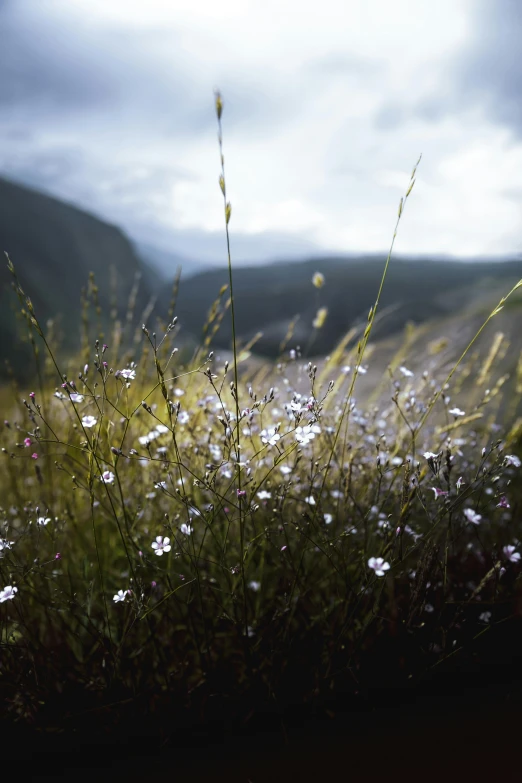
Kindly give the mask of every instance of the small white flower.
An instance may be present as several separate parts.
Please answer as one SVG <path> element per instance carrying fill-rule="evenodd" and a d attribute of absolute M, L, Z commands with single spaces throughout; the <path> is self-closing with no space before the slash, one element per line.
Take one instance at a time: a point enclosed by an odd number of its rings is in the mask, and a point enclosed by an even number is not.
<path fill-rule="evenodd" d="M 282 436 L 277 432 L 275 427 L 270 427 L 262 430 L 260 434 L 262 442 L 271 446 L 275 446 Z"/>
<path fill-rule="evenodd" d="M 280 471 L 284 474 L 282 475 L 287 475 L 291 473 L 293 469 L 286 465 L 282 465 L 281 467 L 280 465 Z"/>
<path fill-rule="evenodd" d="M 58 399 L 66 399 L 66 395 L 61 392 L 57 391 L 56 391 L 53 396 L 54 396 Z"/>
<path fill-rule="evenodd" d="M 296 441 L 302 445 L 306 445 L 315 438 L 315 433 L 310 425 L 305 425 L 304 427 L 300 426 L 296 428 L 295 433 L 295 437 Z"/>
<path fill-rule="evenodd" d="M 261 583 L 257 581 L 253 580 L 248 583 L 248 587 L 254 591 L 258 591 L 260 588 L 261 587 Z"/>
<path fill-rule="evenodd" d="M 378 557 L 378 558 L 373 557 L 368 560 L 368 567 L 374 570 L 377 576 L 384 576 L 385 572 L 390 569 L 390 564 L 382 558 Z"/>
<path fill-rule="evenodd" d="M 90 415 L 87 415 L 82 418 L 82 425 L 86 428 L 91 428 L 97 425 L 97 420 L 94 416 Z"/>
<path fill-rule="evenodd" d="M 305 502 L 306 502 L 311 505 L 316 505 L 316 502 L 313 496 L 311 494 L 310 496 L 305 498 Z"/>
<path fill-rule="evenodd" d="M 184 395 L 185 393 L 185 391 L 179 388 L 176 388 L 174 391 L 175 396 L 180 397 Z"/>
<path fill-rule="evenodd" d="M 180 529 L 183 534 L 188 536 L 189 534 L 190 536 L 193 531 L 193 527 L 185 523 L 181 524 Z"/>
<path fill-rule="evenodd" d="M 516 547 L 513 545 L 508 545 L 503 547 L 503 553 L 506 558 L 511 562 L 516 563 L 520 561 L 521 557 L 520 553 L 515 551 Z"/>
<path fill-rule="evenodd" d="M 261 500 L 267 500 L 271 498 L 272 497 L 271 492 L 264 490 L 260 490 L 262 491 L 257 492 L 257 497 Z"/>
<path fill-rule="evenodd" d="M 18 588 L 8 585 L 4 589 L 0 591 L 0 603 L 4 602 L 8 600 L 12 600 L 15 596 L 15 593 L 18 592 Z"/>
<path fill-rule="evenodd" d="M 504 459 L 507 465 L 511 465 L 518 468 L 522 465 L 521 461 L 519 457 L 515 455 L 506 455 Z"/>
<path fill-rule="evenodd" d="M 426 460 L 434 459 L 434 460 L 438 458 L 440 456 L 439 455 L 429 451 L 428 451 L 423 454 L 423 455 Z"/>
<path fill-rule="evenodd" d="M 123 602 L 128 594 L 131 592 L 129 591 L 120 589 L 117 594 L 114 595 L 113 600 L 115 603 L 119 602 Z"/>
<path fill-rule="evenodd" d="M 112 472 L 107 470 L 103 472 L 100 478 L 101 481 L 106 484 L 113 484 L 115 480 L 115 476 Z"/>
<path fill-rule="evenodd" d="M 333 515 L 329 513 L 325 513 L 324 516 L 325 525 L 326 524 L 331 524 L 333 520 Z"/>
<path fill-rule="evenodd" d="M 161 481 L 154 483 L 154 487 L 159 488 L 157 489 L 167 490 L 168 486 L 166 481 Z"/>
<path fill-rule="evenodd" d="M 158 424 L 155 429 L 156 432 L 160 434 L 164 434 L 168 432 L 169 432 L 169 428 L 165 425 L 161 424 Z"/>
<path fill-rule="evenodd" d="M 160 436 L 160 432 L 156 429 L 150 431 L 147 435 L 141 436 L 138 438 L 139 444 L 145 446 L 150 444 L 154 440 Z"/>
<path fill-rule="evenodd" d="M 71 393 L 70 396 L 70 400 L 76 403 L 82 403 L 84 400 L 84 395 L 77 393 Z"/>
<path fill-rule="evenodd" d="M 465 414 L 466 413 L 457 407 L 453 408 L 454 409 L 449 410 L 449 413 L 455 416 L 455 417 L 464 416 Z"/>
<path fill-rule="evenodd" d="M 489 623 L 493 614 L 489 611 L 485 611 L 480 614 L 478 619 L 482 622 L 487 623 Z"/>
<path fill-rule="evenodd" d="M 403 366 L 402 366 L 399 368 L 401 373 L 406 377 L 413 377 L 414 375 L 414 373 Z"/>
<path fill-rule="evenodd" d="M 126 379 L 127 380 L 134 380 L 136 377 L 136 370 L 132 368 L 127 368 L 119 371 L 119 375 Z"/>
<path fill-rule="evenodd" d="M 41 526 L 44 526 L 48 524 L 51 520 L 50 518 L 40 517 L 38 517 L 37 520 L 37 524 Z"/>
<path fill-rule="evenodd" d="M 4 550 L 5 549 L 11 549 L 13 544 L 14 544 L 14 541 L 9 541 L 6 539 L 0 539 L 0 552 Z"/>
<path fill-rule="evenodd" d="M 464 514 L 468 521 L 476 525 L 480 523 L 482 516 L 469 508 L 464 509 Z"/>
<path fill-rule="evenodd" d="M 169 552 L 171 549 L 170 542 L 170 538 L 166 537 L 164 538 L 161 536 L 157 536 L 155 541 L 151 545 L 154 550 L 157 556 L 161 556 L 165 552 Z"/>

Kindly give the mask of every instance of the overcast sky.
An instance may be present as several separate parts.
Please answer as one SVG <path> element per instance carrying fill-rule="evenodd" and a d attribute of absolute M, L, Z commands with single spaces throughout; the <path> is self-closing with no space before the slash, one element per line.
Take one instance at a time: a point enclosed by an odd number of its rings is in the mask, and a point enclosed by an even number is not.
<path fill-rule="evenodd" d="M 198 260 L 224 261 L 223 199 L 217 182 L 220 171 L 213 92 L 218 87 L 224 98 L 223 126 L 227 189 L 232 204 L 231 247 L 237 261 L 250 262 L 326 251 L 330 253 L 380 252 L 389 248 L 399 202 L 420 153 L 424 156 L 395 243 L 398 254 L 502 255 L 522 251 L 522 4 L 519 0 L 146 0 L 0 0 L 0 175 L 42 188 L 122 226 L 131 236 Z"/>

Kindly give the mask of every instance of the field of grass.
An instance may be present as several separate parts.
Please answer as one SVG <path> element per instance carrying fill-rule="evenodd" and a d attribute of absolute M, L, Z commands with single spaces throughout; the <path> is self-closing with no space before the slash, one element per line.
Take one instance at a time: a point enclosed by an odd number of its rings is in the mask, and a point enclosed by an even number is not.
<path fill-rule="evenodd" d="M 115 730 L 143 716 L 164 736 L 190 720 L 201 723 L 228 717 L 248 722 L 259 711 L 279 712 L 291 705 L 326 705 L 337 697 L 361 696 L 379 687 L 409 686 L 446 667 L 477 668 L 486 641 L 489 652 L 507 628 L 515 639 L 520 630 L 521 488 L 522 362 L 496 324 L 516 317 L 520 280 L 483 317 L 475 312 L 462 348 L 450 328 L 445 342 L 427 329 L 407 329 L 401 341 L 380 347 L 369 342 L 380 305 L 380 289 L 362 330 L 350 332 L 328 357 L 315 363 L 299 357 L 290 331 L 275 362 L 256 360 L 248 345 L 239 350 L 234 339 L 228 359 L 212 346 L 222 319 L 229 318 L 234 338 L 233 266 L 229 255 L 229 285 L 208 317 L 201 346 L 177 352 L 178 327 L 174 309 L 160 332 L 144 330 L 128 351 L 117 340 L 99 341 L 93 324 L 81 355 L 65 360 L 47 339 L 37 313 L 16 280 L 16 258 L 10 266 L 40 352 L 40 373 L 33 388 L 2 392 L 0 500 L 0 692 L 4 720 L 43 729 Z M 231 219 L 222 156 L 221 184 L 228 242 Z M 393 239 L 414 183 L 415 169 L 409 190 L 401 201 Z M 216 99 L 221 145 L 221 98 Z M 391 250 L 380 283 L 385 285 Z"/>

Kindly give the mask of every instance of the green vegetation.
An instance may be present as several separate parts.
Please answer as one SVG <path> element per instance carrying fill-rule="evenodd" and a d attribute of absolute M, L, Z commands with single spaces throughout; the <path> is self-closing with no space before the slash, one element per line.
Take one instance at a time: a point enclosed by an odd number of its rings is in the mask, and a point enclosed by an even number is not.
<path fill-rule="evenodd" d="M 126 344 L 117 328 L 104 342 L 97 322 L 84 321 L 84 345 L 80 355 L 63 360 L 48 341 L 30 285 L 16 279 L 16 256 L 8 266 L 37 347 L 47 354 L 38 389 L 4 401 L 0 488 L 0 694 L 6 718 L 45 727 L 113 726 L 123 715 L 157 717 L 163 733 L 185 723 L 190 712 L 203 721 L 227 712 L 247 719 L 257 710 L 324 702 L 335 695 L 364 692 L 378 684 L 407 685 L 452 662 L 476 664 L 483 640 L 510 626 L 517 635 L 522 533 L 519 510 L 522 361 L 509 353 L 509 337 L 488 329 L 518 316 L 503 305 L 518 301 L 522 282 L 515 282 L 485 315 L 480 302 L 459 339 L 450 330 L 446 344 L 426 327 L 410 327 L 379 368 L 366 365 L 380 348 L 369 342 L 384 306 L 389 274 L 411 315 L 412 280 L 402 264 L 395 274 L 391 248 L 359 333 L 343 315 L 336 328 L 345 335 L 324 361 L 314 364 L 300 357 L 292 330 L 284 334 L 277 363 L 251 361 L 248 346 L 233 344 L 232 359 L 213 352 L 219 334 L 241 333 L 248 276 L 261 273 L 244 269 L 236 278 L 230 256 L 228 278 L 205 276 L 223 289 L 207 317 L 200 346 L 177 352 L 180 330 L 174 314 L 188 311 L 177 291 L 167 321 Z M 300 287 L 308 286 L 310 307 L 334 309 L 353 295 L 335 277 L 335 266 L 325 266 L 292 288 L 289 268 L 287 294 L 260 302 L 274 318 L 298 308 Z M 234 224 L 222 166 L 220 179 L 227 231 Z M 430 266 L 425 300 L 416 281 L 416 302 L 435 302 Z M 316 348 L 332 313 L 316 321 Z M 407 194 L 400 204 L 395 234 L 414 184 L 415 167 Z M 222 103 L 218 94 L 215 105 L 221 121 Z"/>

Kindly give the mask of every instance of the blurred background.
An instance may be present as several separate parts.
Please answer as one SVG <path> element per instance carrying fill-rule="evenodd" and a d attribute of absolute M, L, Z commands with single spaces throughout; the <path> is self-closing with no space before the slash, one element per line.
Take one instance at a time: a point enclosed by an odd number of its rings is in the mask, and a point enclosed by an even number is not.
<path fill-rule="evenodd" d="M 94 272 L 103 318 L 124 318 L 137 279 L 136 322 L 144 311 L 166 318 L 176 269 L 182 267 L 179 301 L 180 339 L 197 339 L 210 306 L 228 276 L 214 92 L 218 88 L 224 97 L 223 128 L 227 194 L 232 204 L 231 245 L 237 287 L 239 336 L 244 346 L 258 336 L 252 351 L 275 358 L 291 323 L 295 322 L 291 345 L 311 355 L 324 355 L 351 328 L 365 322 L 376 292 L 394 229 L 399 201 L 408 188 L 412 170 L 422 152 L 416 181 L 400 226 L 375 338 L 388 337 L 410 323 L 469 317 L 470 308 L 487 308 L 491 296 L 522 276 L 522 121 L 520 41 L 522 37 L 522 4 L 514 0 L 440 0 L 436 3 L 405 0 L 325 0 L 321 2 L 226 0 L 220 3 L 159 0 L 0 0 L 0 249 L 8 252 L 43 324 L 51 321 L 67 349 L 79 343 L 82 288 L 87 289 L 90 271 Z M 28 362 L 25 327 L 4 261 L 0 273 L 0 375 L 24 373 Z M 231 344 L 228 317 L 214 340 L 225 348 Z M 320 329 L 313 325 L 319 307 L 328 309 Z M 319 290 L 310 281 L 317 270 L 326 277 Z"/>

